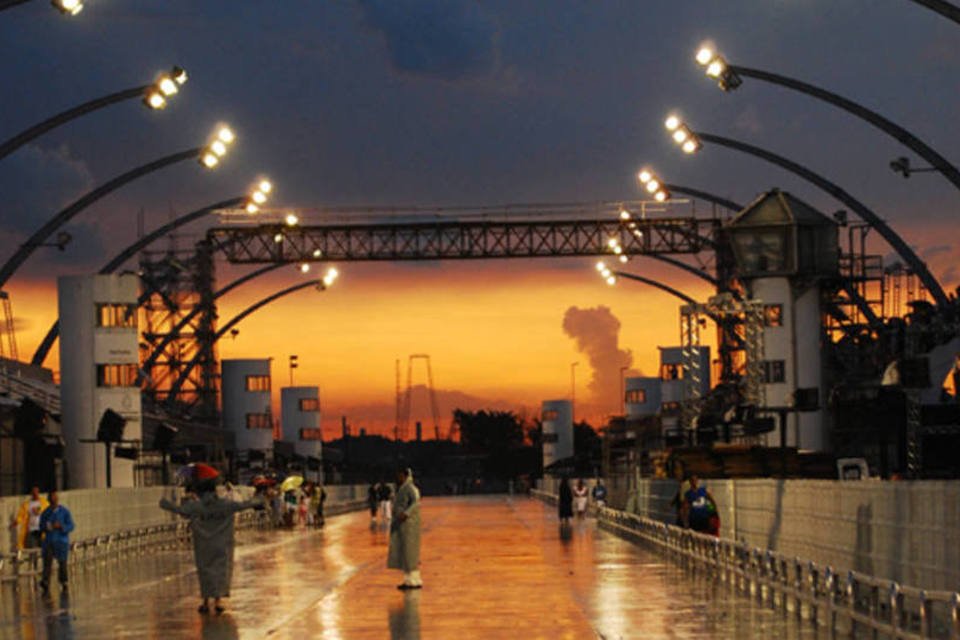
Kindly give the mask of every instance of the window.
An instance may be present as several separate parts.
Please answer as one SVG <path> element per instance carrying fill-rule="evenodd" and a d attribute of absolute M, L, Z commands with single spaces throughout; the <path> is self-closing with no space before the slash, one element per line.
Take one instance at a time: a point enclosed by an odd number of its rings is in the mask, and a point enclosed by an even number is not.
<path fill-rule="evenodd" d="M 135 387 L 138 373 L 138 364 L 97 364 L 97 387 Z"/>
<path fill-rule="evenodd" d="M 542 416 L 542 421 L 549 421 L 556 420 L 560 414 L 555 410 L 544 410 Z"/>
<path fill-rule="evenodd" d="M 680 407 L 680 402 L 666 402 L 661 404 L 661 414 L 666 415 L 673 415 L 679 413 Z"/>
<path fill-rule="evenodd" d="M 317 398 L 303 398 L 299 400 L 299 410 L 302 412 L 317 412 L 320 410 L 319 401 Z"/>
<path fill-rule="evenodd" d="M 246 390 L 250 392 L 270 391 L 271 387 L 271 380 L 269 375 L 248 375 L 246 378 Z"/>
<path fill-rule="evenodd" d="M 300 440 L 305 441 L 322 441 L 322 433 L 321 429 L 317 428 L 300 428 Z"/>
<path fill-rule="evenodd" d="M 246 427 L 249 429 L 272 429 L 272 419 L 270 414 L 249 413 L 251 414 L 246 414 Z"/>
<path fill-rule="evenodd" d="M 641 404 L 646 402 L 646 393 L 644 389 L 632 389 L 626 391 L 625 398 L 625 403 L 630 403 Z"/>
<path fill-rule="evenodd" d="M 783 306 L 780 304 L 772 304 L 768 305 L 764 305 L 764 324 L 768 327 L 779 327 L 783 326 Z"/>
<path fill-rule="evenodd" d="M 137 328 L 137 305 L 133 304 L 108 304 L 96 304 L 97 314 L 96 322 L 98 327 L 112 327 L 133 328 Z"/>
<path fill-rule="evenodd" d="M 767 360 L 762 362 L 762 382 L 767 384 L 776 383 L 781 383 L 785 382 L 785 362 L 782 360 Z"/>
<path fill-rule="evenodd" d="M 661 380 L 679 380 L 683 379 L 683 369 L 681 364 L 661 364 Z"/>
<path fill-rule="evenodd" d="M 557 443 L 559 439 L 559 435 L 553 431 L 549 433 L 543 433 L 540 440 L 544 443 Z"/>

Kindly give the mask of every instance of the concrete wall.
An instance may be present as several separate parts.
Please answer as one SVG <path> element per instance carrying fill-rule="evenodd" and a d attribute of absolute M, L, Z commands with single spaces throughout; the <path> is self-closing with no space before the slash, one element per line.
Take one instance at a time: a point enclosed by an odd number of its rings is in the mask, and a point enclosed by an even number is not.
<path fill-rule="evenodd" d="M 179 489 L 172 487 L 146 487 L 142 488 L 115 488 L 108 490 L 74 490 L 60 492 L 60 502 L 70 510 L 77 528 L 71 535 L 71 540 L 79 540 L 129 529 L 163 524 L 173 521 L 176 516 L 160 509 L 158 503 L 161 497 L 171 497 L 178 495 Z M 337 506 L 346 503 L 366 500 L 367 485 L 326 485 L 325 489 L 327 496 L 326 506 L 330 508 L 330 513 L 342 511 Z M 0 541 L 0 555 L 12 550 L 10 532 L 7 526 L 26 496 L 11 496 L 0 498 Z M 250 487 L 237 487 L 243 491 L 253 492 Z"/>
<path fill-rule="evenodd" d="M 719 505 L 723 537 L 746 540 L 750 545 L 776 550 L 844 570 L 853 570 L 927 589 L 960 590 L 960 481 L 928 481 L 906 482 L 757 479 L 753 480 L 707 480 L 703 482 Z M 610 504 L 664 522 L 673 523 L 676 515 L 670 504 L 678 486 L 675 481 L 642 479 L 628 495 L 624 504 Z"/>

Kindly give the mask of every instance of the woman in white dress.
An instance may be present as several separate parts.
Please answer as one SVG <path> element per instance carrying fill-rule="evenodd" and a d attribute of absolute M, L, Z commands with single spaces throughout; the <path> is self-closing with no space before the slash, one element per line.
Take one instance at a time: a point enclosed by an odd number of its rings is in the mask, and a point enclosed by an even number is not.
<path fill-rule="evenodd" d="M 586 513 L 588 498 L 588 490 L 584 483 L 583 479 L 580 479 L 573 493 L 575 509 L 578 518 L 584 517 Z"/>

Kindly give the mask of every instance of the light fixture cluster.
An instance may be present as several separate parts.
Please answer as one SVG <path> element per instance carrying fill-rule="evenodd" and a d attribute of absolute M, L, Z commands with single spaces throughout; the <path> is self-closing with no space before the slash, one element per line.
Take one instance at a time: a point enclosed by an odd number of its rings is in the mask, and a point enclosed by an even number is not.
<path fill-rule="evenodd" d="M 260 208 L 267 200 L 273 189 L 273 185 L 269 180 L 263 179 L 256 186 L 253 190 L 246 204 L 245 209 L 249 215 L 256 214 Z"/>
<path fill-rule="evenodd" d="M 672 138 L 677 145 L 686 153 L 691 154 L 697 152 L 702 146 L 700 139 L 687 124 L 680 119 L 677 115 L 671 114 L 666 119 L 664 123 Z"/>
<path fill-rule="evenodd" d="M 603 261 L 596 262 L 596 269 L 600 274 L 607 284 L 611 286 L 615 285 L 617 280 L 615 275 L 613 271 L 609 269 Z"/>
<path fill-rule="evenodd" d="M 619 240 L 615 238 L 610 238 L 607 243 L 608 248 L 616 255 L 621 263 L 625 263 L 629 261 L 629 257 L 625 254 L 622 246 Z M 634 227 L 636 226 L 634 222 Z M 627 212 L 629 216 L 629 212 Z"/>
<path fill-rule="evenodd" d="M 84 7 L 83 0 L 51 0 L 51 5 L 63 14 L 72 16 L 76 15 L 82 11 Z"/>
<path fill-rule="evenodd" d="M 702 46 L 698 51 L 695 57 L 698 64 L 703 67 L 707 76 L 716 79 L 719 87 L 725 91 L 736 89 L 742 84 L 742 80 L 738 74 L 732 70 L 723 56 L 718 53 L 710 46 Z"/>
<path fill-rule="evenodd" d="M 168 98 L 178 93 L 180 87 L 185 84 L 188 78 L 185 70 L 178 66 L 174 66 L 170 72 L 161 74 L 154 83 L 147 88 L 144 94 L 143 101 L 145 105 L 154 110 L 159 110 L 166 107 Z"/>
<path fill-rule="evenodd" d="M 211 169 L 217 166 L 222 158 L 236 139 L 234 132 L 227 126 L 221 126 L 212 139 L 201 153 L 200 158 L 201 165 Z"/>
<path fill-rule="evenodd" d="M 642 241 L 643 235 L 643 231 L 639 229 L 638 225 L 633 219 L 631 213 L 621 208 L 620 217 L 621 221 L 625 224 L 630 231 L 637 239 Z M 622 263 L 627 263 L 630 258 L 621 252 L 618 257 Z M 619 247 L 619 241 L 614 240 L 617 244 Z"/>
<path fill-rule="evenodd" d="M 338 278 L 339 274 L 338 270 L 334 267 L 329 267 L 322 280 L 324 286 L 327 287 L 331 286 L 336 280 Z"/>
<path fill-rule="evenodd" d="M 665 187 L 661 180 L 649 169 L 643 168 L 638 174 L 638 179 L 645 190 L 652 195 L 657 202 L 664 202 L 670 198 L 670 193 Z"/>

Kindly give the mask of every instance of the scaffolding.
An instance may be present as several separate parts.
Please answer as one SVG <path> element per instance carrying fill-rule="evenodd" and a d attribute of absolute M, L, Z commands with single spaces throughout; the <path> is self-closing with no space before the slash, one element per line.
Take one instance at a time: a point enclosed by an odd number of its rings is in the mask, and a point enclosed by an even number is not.
<path fill-rule="evenodd" d="M 142 297 L 144 316 L 141 347 L 147 356 L 162 344 L 166 343 L 159 355 L 144 371 L 144 395 L 150 402 L 168 404 L 172 387 L 185 367 L 199 355 L 199 365 L 195 367 L 177 395 L 175 404 L 181 412 L 199 418 L 216 418 L 219 381 L 215 341 L 214 343 L 216 313 L 213 301 L 214 267 L 212 254 L 204 243 L 199 243 L 195 250 L 177 250 L 173 248 L 163 252 L 144 252 L 140 262 L 141 278 L 145 289 Z M 185 326 L 177 332 L 176 327 L 188 317 Z"/>
<path fill-rule="evenodd" d="M 431 362 L 429 354 L 413 354 L 408 357 L 407 382 L 406 389 L 401 407 L 399 425 L 399 440 L 408 440 L 413 387 L 412 386 L 413 364 L 417 359 L 425 362 L 428 386 L 435 438 L 440 441 L 441 437 L 439 426 L 439 413 L 432 373 Z"/>
<path fill-rule="evenodd" d="M 15 330 L 15 325 L 11 302 L 9 295 L 6 291 L 0 291 L 0 302 L 2 302 L 3 320 L 0 326 L 0 357 L 6 357 L 12 360 L 18 360 L 18 353 Z"/>

